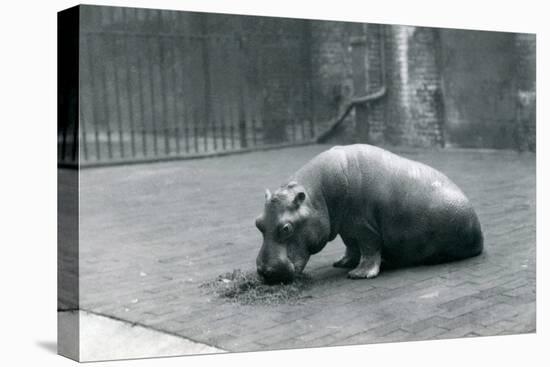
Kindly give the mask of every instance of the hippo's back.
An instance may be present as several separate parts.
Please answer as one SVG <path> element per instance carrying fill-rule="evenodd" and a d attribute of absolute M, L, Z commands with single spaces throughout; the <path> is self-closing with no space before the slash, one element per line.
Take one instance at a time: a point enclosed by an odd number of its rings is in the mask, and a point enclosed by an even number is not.
<path fill-rule="evenodd" d="M 383 240 L 383 257 L 387 263 L 399 265 L 426 263 L 435 263 L 474 256 L 482 252 L 483 239 L 478 218 L 470 202 L 460 188 L 441 172 L 425 164 L 401 157 L 385 150 L 368 145 L 356 145 L 337 147 L 330 150 L 334 154 L 344 153 L 346 160 L 346 175 L 349 182 L 349 190 L 354 200 L 350 201 L 352 215 L 358 215 L 369 220 Z"/>

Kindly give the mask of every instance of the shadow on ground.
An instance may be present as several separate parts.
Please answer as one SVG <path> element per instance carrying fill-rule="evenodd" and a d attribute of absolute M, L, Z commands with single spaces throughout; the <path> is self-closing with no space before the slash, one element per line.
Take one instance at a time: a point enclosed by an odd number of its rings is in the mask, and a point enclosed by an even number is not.
<path fill-rule="evenodd" d="M 55 341 L 36 341 L 36 345 L 50 353 L 55 354 L 57 354 L 57 342 Z"/>

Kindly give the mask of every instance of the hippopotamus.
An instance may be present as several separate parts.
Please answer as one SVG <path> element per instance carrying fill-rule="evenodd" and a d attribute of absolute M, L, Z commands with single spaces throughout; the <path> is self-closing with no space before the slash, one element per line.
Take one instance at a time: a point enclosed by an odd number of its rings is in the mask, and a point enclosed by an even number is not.
<path fill-rule="evenodd" d="M 465 195 L 447 176 L 432 167 L 400 156 L 378 147 L 363 144 L 337 146 L 319 154 L 301 168 L 273 193 L 266 189 L 264 211 L 254 222 L 263 235 L 263 243 L 256 260 L 257 272 L 266 283 L 288 283 L 303 271 L 311 255 L 318 253 L 339 234 L 345 245 L 345 255 L 332 266 L 352 269 L 346 274 L 353 279 L 375 278 L 379 273 L 382 266 L 389 268 L 440 263 L 473 257 L 483 252 L 483 238 L 480 223 L 474 209 Z"/>

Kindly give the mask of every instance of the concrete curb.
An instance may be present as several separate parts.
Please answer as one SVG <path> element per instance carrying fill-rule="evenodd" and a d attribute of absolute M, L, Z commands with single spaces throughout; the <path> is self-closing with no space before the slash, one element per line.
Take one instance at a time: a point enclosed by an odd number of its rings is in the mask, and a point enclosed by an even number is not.
<path fill-rule="evenodd" d="M 78 357 L 79 362 L 94 361 L 162 357 L 205 354 L 225 353 L 227 351 L 205 344 L 196 342 L 185 338 L 113 318 L 90 312 L 81 310 L 77 311 L 58 311 L 59 334 L 68 335 L 75 322 L 79 322 L 78 339 Z M 63 354 L 63 350 L 59 350 L 59 354 Z"/>

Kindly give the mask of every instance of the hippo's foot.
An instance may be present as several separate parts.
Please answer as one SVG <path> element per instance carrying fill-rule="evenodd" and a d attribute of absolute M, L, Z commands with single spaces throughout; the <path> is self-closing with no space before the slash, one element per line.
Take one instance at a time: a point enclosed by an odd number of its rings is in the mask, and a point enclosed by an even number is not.
<path fill-rule="evenodd" d="M 380 271 L 380 267 L 381 259 L 379 253 L 371 258 L 362 258 L 358 266 L 354 269 L 348 272 L 348 278 L 353 279 L 368 279 L 376 277 Z"/>
<path fill-rule="evenodd" d="M 337 268 L 354 268 L 358 265 L 359 261 L 359 259 L 345 255 L 339 260 L 333 263 L 333 266 Z"/>

